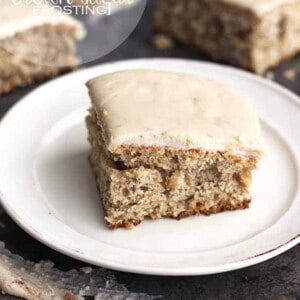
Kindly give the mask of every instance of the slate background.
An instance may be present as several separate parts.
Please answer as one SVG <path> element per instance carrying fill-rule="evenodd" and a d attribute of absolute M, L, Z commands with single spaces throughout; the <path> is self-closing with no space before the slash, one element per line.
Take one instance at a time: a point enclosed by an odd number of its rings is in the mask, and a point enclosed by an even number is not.
<path fill-rule="evenodd" d="M 152 295 L 161 295 L 163 299 L 273 299 L 300 299 L 300 244 L 289 251 L 271 260 L 252 267 L 232 272 L 207 276 L 181 277 L 163 277 L 138 275 L 113 271 L 118 282 L 125 285 L 131 292 L 144 293 Z M 103 58 L 87 65 L 92 65 L 100 63 L 133 58 L 150 57 L 171 57 L 210 60 L 193 50 L 177 44 L 171 50 L 160 51 L 156 50 L 152 42 L 152 14 L 156 1 L 148 0 L 148 5 L 141 21 L 131 36 L 117 49 Z M 6 214 L 2 214 L 0 220 L 6 227 L 0 227 L 0 240 L 4 241 L 9 250 L 35 262 L 42 260 L 52 260 L 58 269 L 65 270 L 83 267 L 87 264 L 74 260 L 52 250 L 33 239 L 18 227 Z M 300 76 L 291 81 L 284 77 L 284 71 L 292 67 L 300 69 L 300 56 L 293 60 L 285 63 L 274 70 L 276 81 L 300 95 Z M 8 95 L 0 96 L 0 118 L 18 101 L 25 95 L 40 84 L 18 90 Z M 13 297 L 5 296 L 0 296 L 1 299 L 13 299 Z"/>

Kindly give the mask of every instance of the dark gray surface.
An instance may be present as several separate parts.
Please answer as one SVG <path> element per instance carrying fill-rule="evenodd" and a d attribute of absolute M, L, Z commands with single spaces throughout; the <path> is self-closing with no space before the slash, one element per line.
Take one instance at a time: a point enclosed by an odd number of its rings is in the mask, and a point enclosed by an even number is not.
<path fill-rule="evenodd" d="M 161 277 L 137 275 L 119 272 L 114 272 L 117 282 L 126 286 L 130 292 L 145 293 L 152 295 L 162 295 L 164 299 L 300 299 L 300 244 L 290 251 L 264 263 L 238 271 L 210 276 L 182 277 Z M 152 43 L 151 28 L 152 19 L 151 14 L 154 2 L 149 2 L 148 7 L 138 27 L 128 40 L 116 50 L 99 61 L 92 64 L 132 58 L 147 57 L 182 57 L 186 58 L 208 60 L 206 57 L 200 56 L 197 52 L 179 45 L 168 51 L 156 51 Z M 52 260 L 58 269 L 65 270 L 79 268 L 86 265 L 56 252 L 36 241 L 20 229 L 5 213 L 0 220 L 4 227 L 0 223 L 0 240 L 4 241 L 9 250 L 35 262 L 42 260 Z M 300 57 L 286 63 L 275 70 L 275 80 L 297 93 L 300 94 L 300 77 L 291 82 L 282 75 L 285 70 L 294 67 L 300 68 Z M 0 97 L 0 116 L 1 118 L 10 107 L 39 84 L 27 88 L 21 89 L 11 94 Z"/>

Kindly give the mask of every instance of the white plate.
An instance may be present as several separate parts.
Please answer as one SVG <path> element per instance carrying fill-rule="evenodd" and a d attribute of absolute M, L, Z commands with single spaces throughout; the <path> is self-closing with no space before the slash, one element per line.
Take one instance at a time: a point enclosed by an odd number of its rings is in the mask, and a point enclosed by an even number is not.
<path fill-rule="evenodd" d="M 275 256 L 296 245 L 300 240 L 300 206 L 299 183 L 300 128 L 300 103 L 298 97 L 280 86 L 257 76 L 231 68 L 213 64 L 182 60 L 166 59 L 142 59 L 102 65 L 74 73 L 48 83 L 28 95 L 11 110 L 3 120 L 0 129 L 0 163 L 1 195 L 2 203 L 8 213 L 19 225 L 38 240 L 59 251 L 78 259 L 97 265 L 118 270 L 149 274 L 172 275 L 193 275 L 208 274 L 232 270 L 256 264 Z M 193 73 L 223 82 L 252 97 L 261 117 L 263 132 L 268 144 L 268 151 L 259 170 L 255 171 L 253 189 L 253 202 L 250 209 L 223 213 L 208 217 L 202 216 L 191 217 L 180 221 L 167 219 L 144 222 L 130 231 L 122 229 L 111 231 L 106 227 L 92 172 L 87 160 L 89 148 L 84 120 L 89 103 L 89 99 L 84 83 L 92 77 L 112 71 L 137 68 L 152 68 Z"/>

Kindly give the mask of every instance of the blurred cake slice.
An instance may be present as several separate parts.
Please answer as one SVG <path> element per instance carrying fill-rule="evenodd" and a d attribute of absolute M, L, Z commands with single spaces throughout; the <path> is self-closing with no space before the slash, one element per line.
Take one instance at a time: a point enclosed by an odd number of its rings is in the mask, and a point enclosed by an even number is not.
<path fill-rule="evenodd" d="M 198 49 L 216 60 L 221 60 L 260 73 L 297 54 L 300 50 L 300 0 L 194 0 L 187 1 L 181 0 L 161 0 L 155 16 L 155 28 L 159 33 L 163 33 L 179 41 Z"/>
<path fill-rule="evenodd" d="M 72 17 L 63 14 L 49 4 L 42 4 L 34 5 L 30 2 L 20 1 L 15 4 L 11 1 L 1 1 L 0 18 L 0 93 L 11 92 L 15 87 L 24 86 L 35 81 L 55 76 L 59 74 L 76 68 L 81 60 L 75 55 L 76 49 L 75 41 L 83 38 L 85 34 L 84 26 Z"/>
<path fill-rule="evenodd" d="M 145 70 L 133 70 L 107 74 L 91 80 L 87 84 L 92 103 L 89 115 L 86 119 L 91 147 L 90 161 L 96 177 L 98 187 L 105 212 L 105 218 L 110 228 L 130 227 L 139 223 L 146 218 L 156 219 L 164 217 L 181 218 L 201 213 L 208 214 L 248 207 L 251 197 L 249 190 L 251 182 L 251 172 L 257 165 L 262 155 L 264 146 L 257 114 L 250 100 L 237 92 L 219 83 L 201 78 L 194 75 Z"/>

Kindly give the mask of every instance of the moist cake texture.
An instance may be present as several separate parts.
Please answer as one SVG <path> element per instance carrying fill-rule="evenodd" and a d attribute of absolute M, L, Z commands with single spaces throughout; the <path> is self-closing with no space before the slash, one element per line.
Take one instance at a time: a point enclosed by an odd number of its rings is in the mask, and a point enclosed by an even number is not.
<path fill-rule="evenodd" d="M 91 147 L 90 161 L 97 180 L 97 183 L 109 228 L 130 227 L 139 223 L 146 218 L 155 219 L 165 217 L 180 218 L 200 213 L 207 214 L 240 208 L 247 208 L 251 200 L 249 189 L 251 182 L 251 172 L 257 165 L 263 152 L 264 145 L 256 112 L 250 100 L 237 92 L 219 83 L 192 75 L 151 70 L 133 70 L 109 74 L 90 80 L 87 84 L 92 102 L 92 106 L 86 119 Z"/>
<path fill-rule="evenodd" d="M 10 92 L 17 87 L 26 85 L 35 81 L 55 76 L 59 74 L 76 68 L 81 60 L 75 55 L 76 49 L 75 41 L 84 37 L 85 33 L 83 26 L 80 22 L 53 9 L 49 12 L 50 5 L 46 4 L 38 5 L 39 9 L 36 12 L 33 4 L 27 4 L 22 0 L 19 5 L 14 5 L 10 0 L 5 1 L 0 1 L 1 5 L 0 16 L 0 93 Z"/>
<path fill-rule="evenodd" d="M 209 0 L 192 0 L 188 1 L 178 0 L 162 0 L 155 15 L 155 31 L 168 35 L 184 43 L 195 47 L 217 60 L 221 60 L 256 72 L 262 73 L 269 68 L 277 65 L 282 61 L 291 57 L 300 51 L 300 0 Z"/>

